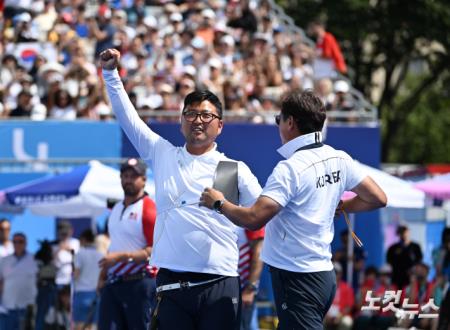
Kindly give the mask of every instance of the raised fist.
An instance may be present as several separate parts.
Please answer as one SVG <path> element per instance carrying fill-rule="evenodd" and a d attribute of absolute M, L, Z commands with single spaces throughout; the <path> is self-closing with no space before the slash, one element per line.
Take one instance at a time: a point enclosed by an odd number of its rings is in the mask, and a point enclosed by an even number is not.
<path fill-rule="evenodd" d="M 116 69 L 119 64 L 120 58 L 120 53 L 118 50 L 110 48 L 110 49 L 105 50 L 100 53 L 100 61 L 102 69 L 108 70 L 112 70 Z"/>

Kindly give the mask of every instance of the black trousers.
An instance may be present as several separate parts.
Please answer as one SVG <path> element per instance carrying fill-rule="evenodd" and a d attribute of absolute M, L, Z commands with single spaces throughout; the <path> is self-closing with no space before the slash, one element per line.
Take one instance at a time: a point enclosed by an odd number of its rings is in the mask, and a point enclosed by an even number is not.
<path fill-rule="evenodd" d="M 98 327 L 99 330 L 117 330 L 121 329 L 136 330 L 147 330 L 150 323 L 151 313 L 155 304 L 156 290 L 155 278 L 146 277 L 142 279 L 124 282 L 120 282 L 109 284 L 102 288 L 100 301 Z"/>
<path fill-rule="evenodd" d="M 207 284 L 185 289 L 177 289 L 162 292 L 157 319 L 157 330 L 209 330 L 213 329 L 218 330 L 239 330 L 240 324 L 240 317 L 241 301 L 239 277 L 227 277 Z M 220 275 L 186 272 L 178 273 L 163 268 L 159 270 L 156 281 L 158 286 L 175 283 L 188 281 L 193 283 L 205 281 L 221 277 Z"/>
<path fill-rule="evenodd" d="M 279 322 L 278 330 L 298 330 L 302 329 L 309 330 L 316 330 L 323 329 L 323 320 L 325 315 L 332 303 L 336 290 L 336 279 L 334 270 L 329 271 L 306 273 L 297 273 L 279 269 L 274 267 L 270 267 L 272 283 Z"/>

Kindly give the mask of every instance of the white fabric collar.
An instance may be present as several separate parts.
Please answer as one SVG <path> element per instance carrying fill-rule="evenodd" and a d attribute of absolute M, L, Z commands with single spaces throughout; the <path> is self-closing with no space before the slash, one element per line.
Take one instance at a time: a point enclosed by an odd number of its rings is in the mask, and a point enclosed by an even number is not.
<path fill-rule="evenodd" d="M 299 136 L 289 141 L 282 146 L 277 150 L 279 154 L 286 159 L 290 158 L 298 149 L 307 145 L 322 142 L 322 133 L 319 131 Z"/>

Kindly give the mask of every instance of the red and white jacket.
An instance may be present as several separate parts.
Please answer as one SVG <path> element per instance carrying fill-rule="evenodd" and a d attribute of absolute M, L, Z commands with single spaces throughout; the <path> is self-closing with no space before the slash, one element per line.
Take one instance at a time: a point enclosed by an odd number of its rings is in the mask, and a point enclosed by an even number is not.
<path fill-rule="evenodd" d="M 145 195 L 132 204 L 125 208 L 124 207 L 123 201 L 116 203 L 112 210 L 108 222 L 108 230 L 111 242 L 109 249 L 109 253 L 116 252 L 133 251 L 153 246 L 153 235 L 156 216 L 156 206 L 154 202 L 148 195 Z M 146 272 L 153 277 L 156 275 L 157 267 L 151 267 L 148 261 L 138 263 L 132 262 L 119 262 L 108 269 L 108 278 L 109 280 L 139 273 Z"/>
<path fill-rule="evenodd" d="M 250 274 L 251 261 L 253 257 L 251 248 L 250 243 L 251 241 L 264 238 L 264 227 L 256 231 L 250 231 L 243 228 L 239 228 L 238 236 L 239 258 L 238 270 L 240 277 L 241 283 L 241 287 L 243 287 L 247 284 Z"/>

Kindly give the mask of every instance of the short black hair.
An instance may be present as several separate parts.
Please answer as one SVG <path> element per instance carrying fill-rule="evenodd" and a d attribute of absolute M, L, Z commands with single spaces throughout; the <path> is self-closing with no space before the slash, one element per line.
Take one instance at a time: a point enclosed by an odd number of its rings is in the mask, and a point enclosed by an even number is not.
<path fill-rule="evenodd" d="M 27 239 L 26 235 L 22 232 L 17 232 L 13 234 L 13 238 L 15 237 L 19 237 L 24 239 L 26 241 Z"/>
<path fill-rule="evenodd" d="M 222 108 L 222 104 L 218 97 L 215 94 L 208 90 L 197 90 L 192 92 L 185 97 L 183 111 L 190 105 L 203 102 L 204 101 L 208 101 L 212 103 L 215 107 L 220 118 L 222 118 L 223 112 Z"/>
<path fill-rule="evenodd" d="M 403 225 L 399 225 L 397 228 L 396 232 L 397 236 L 399 236 L 403 234 L 404 232 L 409 230 L 407 226 Z"/>
<path fill-rule="evenodd" d="M 92 244 L 95 242 L 95 236 L 92 230 L 90 229 L 85 229 L 80 235 L 80 239 L 84 239 L 87 243 Z"/>
<path fill-rule="evenodd" d="M 282 101 L 281 112 L 285 121 L 289 116 L 293 117 L 301 134 L 306 134 L 322 130 L 326 117 L 326 110 L 324 105 L 320 98 L 311 90 L 302 91 L 296 90 L 298 91 L 293 91 L 285 95 Z"/>

